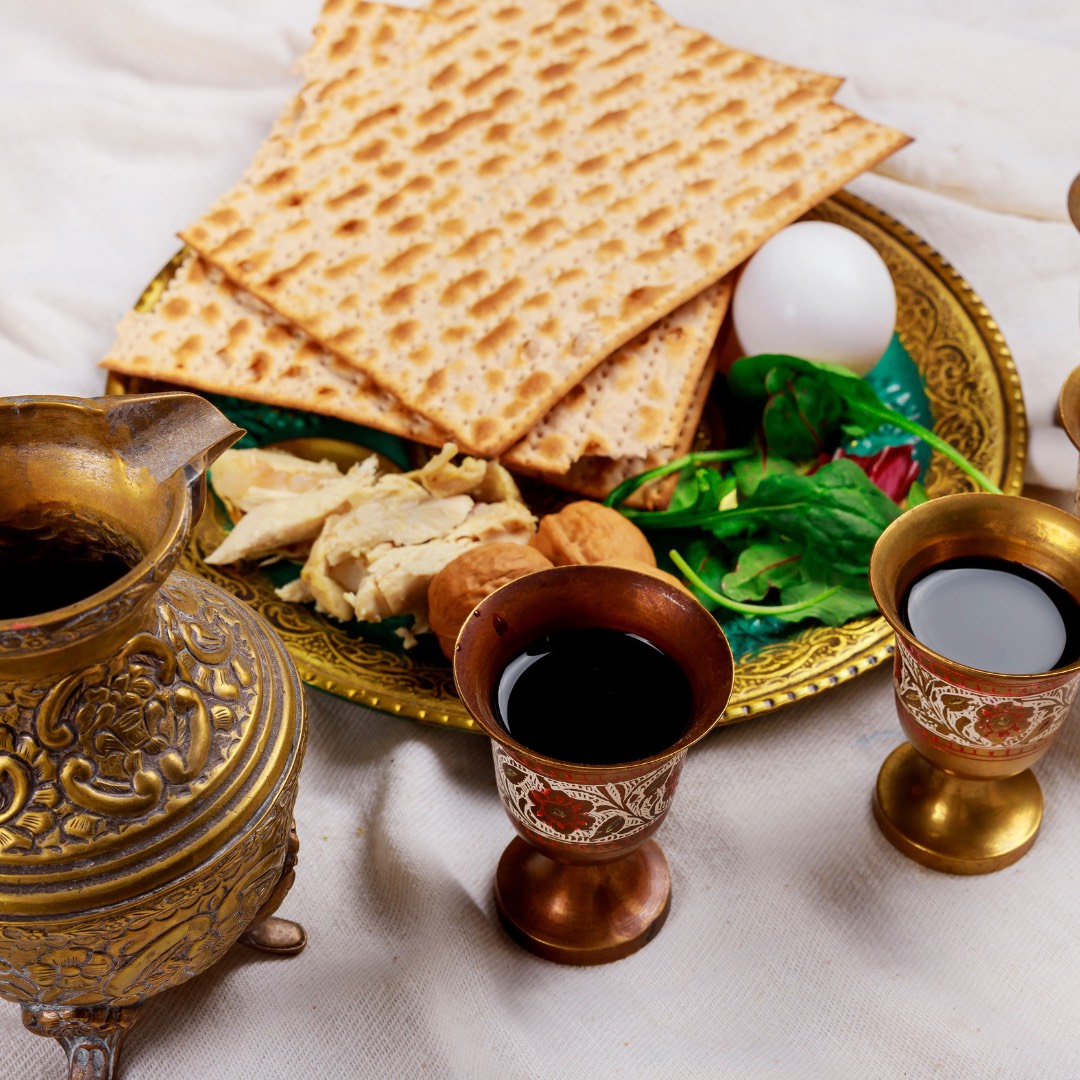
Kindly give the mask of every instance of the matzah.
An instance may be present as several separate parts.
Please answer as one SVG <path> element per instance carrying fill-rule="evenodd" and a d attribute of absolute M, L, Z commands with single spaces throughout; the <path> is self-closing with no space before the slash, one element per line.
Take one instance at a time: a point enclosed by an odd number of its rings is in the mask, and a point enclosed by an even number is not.
<path fill-rule="evenodd" d="M 129 374 L 148 376 L 211 391 L 321 412 L 439 446 L 449 437 L 297 332 L 284 335 L 281 323 L 257 300 L 221 281 L 219 272 L 199 266 L 190 257 L 181 265 L 168 288 L 167 305 L 153 315 L 128 315 L 103 366 Z M 638 458 L 673 444 L 727 305 L 730 290 L 725 282 L 702 293 L 617 351 L 549 412 L 504 458 L 508 466 L 540 472 L 563 473 L 582 455 Z M 316 51 L 334 59 L 340 72 L 360 63 L 370 51 L 382 65 L 394 48 L 401 52 L 422 23 L 422 13 L 370 4 L 330 3 L 323 10 L 314 45 L 301 66 L 306 72 Z M 282 130 L 299 110 L 287 110 L 272 131 L 271 142 L 280 139 Z M 317 98 L 321 84 L 308 80 L 301 93 Z M 200 316 L 204 310 L 217 313 L 214 326 Z M 240 335 L 224 332 L 231 325 L 245 328 Z"/>
<path fill-rule="evenodd" d="M 406 79 L 395 81 L 355 70 L 325 99 L 309 104 L 296 133 L 290 165 L 262 173 L 222 201 L 183 236 L 234 279 L 448 431 L 470 452 L 492 455 L 504 450 L 616 347 L 721 277 L 777 229 L 907 139 L 823 100 L 782 70 L 622 3 L 531 1 L 528 7 L 505 7 L 482 21 L 442 28 L 429 18 Z"/>

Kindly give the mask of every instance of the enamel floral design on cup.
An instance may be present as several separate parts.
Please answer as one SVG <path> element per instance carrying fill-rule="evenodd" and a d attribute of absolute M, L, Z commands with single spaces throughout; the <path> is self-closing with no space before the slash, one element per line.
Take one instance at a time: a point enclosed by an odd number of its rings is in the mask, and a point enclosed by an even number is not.
<path fill-rule="evenodd" d="M 1029 753 L 1033 742 L 1052 736 L 1066 719 L 1080 685 L 1075 679 L 1051 680 L 1034 685 L 1031 692 L 1002 695 L 948 681 L 920 662 L 901 639 L 897 643 L 896 690 L 899 701 L 913 719 L 933 735 L 973 749 L 1004 749 L 1019 748 Z"/>
<path fill-rule="evenodd" d="M 609 844 L 632 836 L 659 822 L 671 804 L 685 758 L 685 752 L 666 761 L 658 768 L 634 779 L 600 784 L 577 783 L 558 780 L 533 771 L 496 743 L 493 748 L 497 786 L 508 814 L 523 827 L 553 840 L 578 844 Z"/>

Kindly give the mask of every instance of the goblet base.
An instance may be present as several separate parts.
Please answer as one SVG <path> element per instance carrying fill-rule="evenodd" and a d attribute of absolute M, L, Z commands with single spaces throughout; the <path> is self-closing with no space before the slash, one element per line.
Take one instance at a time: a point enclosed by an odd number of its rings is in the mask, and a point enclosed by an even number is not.
<path fill-rule="evenodd" d="M 504 928 L 518 944 L 537 955 L 554 962 L 580 966 L 601 964 L 627 957 L 648 943 L 661 929 L 670 907 L 670 874 L 665 856 L 656 841 L 650 839 L 618 860 L 595 864 L 565 864 L 548 857 L 517 837 L 506 847 L 496 870 L 495 905 Z"/>
<path fill-rule="evenodd" d="M 1041 824 L 1043 809 L 1042 791 L 1030 769 L 1001 779 L 971 779 L 947 773 L 928 762 L 907 742 L 890 753 L 879 772 L 873 800 L 874 815 L 885 837 L 905 855 L 932 869 L 957 874 L 981 874 L 1003 869 L 1020 859 L 1033 845 Z"/>

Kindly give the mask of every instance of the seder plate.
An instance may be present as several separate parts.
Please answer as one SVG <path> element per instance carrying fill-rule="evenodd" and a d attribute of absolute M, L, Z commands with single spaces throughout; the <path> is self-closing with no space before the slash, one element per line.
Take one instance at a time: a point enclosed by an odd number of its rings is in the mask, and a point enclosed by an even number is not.
<path fill-rule="evenodd" d="M 873 205 L 842 191 L 806 216 L 843 224 L 868 240 L 880 253 L 893 276 L 898 298 L 897 331 L 924 378 L 937 433 L 959 449 L 1009 495 L 1021 491 L 1026 453 L 1027 427 L 1019 379 L 1006 343 L 985 306 L 958 272 L 917 235 Z M 278 600 L 271 577 L 264 570 L 206 566 L 202 558 L 221 541 L 228 522 L 217 500 L 210 500 L 185 554 L 181 565 L 224 587 L 252 605 L 278 631 L 306 684 L 377 709 L 428 723 L 469 730 L 478 730 L 456 695 L 450 665 L 433 649 L 411 654 L 387 642 L 369 641 L 308 607 Z M 882 617 L 856 619 L 838 628 L 815 626 L 737 660 L 732 696 L 721 723 L 733 723 L 768 712 L 838 685 L 872 669 L 893 653 L 893 635 Z M 971 489 L 970 480 L 935 454 L 924 483 L 931 498 Z M 110 375 L 106 388 L 112 394 L 175 388 L 132 377 Z M 172 262 L 148 286 L 139 303 L 140 310 L 152 309 L 173 271 Z"/>

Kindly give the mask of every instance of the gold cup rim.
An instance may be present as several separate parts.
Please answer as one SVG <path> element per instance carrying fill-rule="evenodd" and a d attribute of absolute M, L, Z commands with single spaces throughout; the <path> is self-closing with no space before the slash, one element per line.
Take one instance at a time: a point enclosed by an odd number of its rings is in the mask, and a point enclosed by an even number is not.
<path fill-rule="evenodd" d="M 1036 531 L 1030 528 L 1032 523 L 1057 528 L 1072 535 L 1075 541 L 1075 552 L 1080 562 L 1080 519 L 1050 504 L 1021 496 L 981 492 L 964 492 L 940 497 L 921 504 L 907 511 L 887 526 L 874 546 L 871 558 L 869 576 L 871 592 L 880 611 L 899 639 L 911 648 L 931 658 L 944 667 L 966 677 L 1007 680 L 1022 685 L 1080 673 L 1080 657 L 1067 664 L 1041 672 L 1027 673 L 998 672 L 959 662 L 932 649 L 914 635 L 901 617 L 898 600 L 915 578 L 933 566 L 933 561 L 915 573 L 901 590 L 892 587 L 902 570 L 913 562 L 921 548 L 913 545 L 914 538 L 929 539 L 935 535 L 935 526 L 950 521 L 966 522 L 969 535 L 985 537 L 1028 552 L 1038 552 Z M 1029 566 L 1049 575 L 1080 604 L 1080 587 L 1071 588 L 1041 567 L 1024 559 L 987 551 L 989 555 Z M 1001 532 L 980 534 L 977 527 L 978 520 L 993 521 L 1001 527 Z M 1028 512 L 1029 535 L 1020 527 L 1026 520 L 1016 512 L 1025 507 Z"/>
<path fill-rule="evenodd" d="M 75 622 L 110 600 L 155 574 L 170 561 L 170 552 L 178 558 L 180 542 L 187 531 L 190 514 L 189 501 L 184 495 L 183 487 L 186 482 L 182 470 L 161 483 L 161 488 L 173 486 L 177 489 L 169 519 L 156 541 L 133 567 L 111 584 L 70 604 L 31 615 L 0 618 L 0 633 L 43 631 Z M 0 415 L 11 410 L 54 406 L 59 410 L 74 410 L 87 414 L 95 414 L 94 400 L 53 395 L 29 395 L 0 399 Z"/>
<path fill-rule="evenodd" d="M 515 755 L 555 770 L 596 773 L 657 767 L 693 746 L 712 730 L 722 717 L 734 682 L 734 658 L 724 632 L 713 616 L 690 594 L 656 576 L 627 568 L 589 564 L 547 567 L 504 584 L 478 603 L 457 634 L 454 651 L 454 682 L 459 696 L 483 733 Z M 702 635 L 694 638 L 694 650 L 700 653 L 702 663 L 717 662 L 720 668 L 711 704 L 694 717 L 681 737 L 663 750 L 643 758 L 602 765 L 553 758 L 517 741 L 497 720 L 489 700 L 472 693 L 472 687 L 464 684 L 458 661 L 462 648 L 471 648 L 490 611 L 494 619 L 500 605 L 538 588 L 568 590 L 591 579 L 595 583 L 633 589 L 657 598 L 699 625 Z M 695 704 L 702 681 L 680 663 L 691 685 Z M 529 642 L 546 632 L 542 627 L 530 633 Z M 670 650 L 647 638 L 670 655 Z"/>

